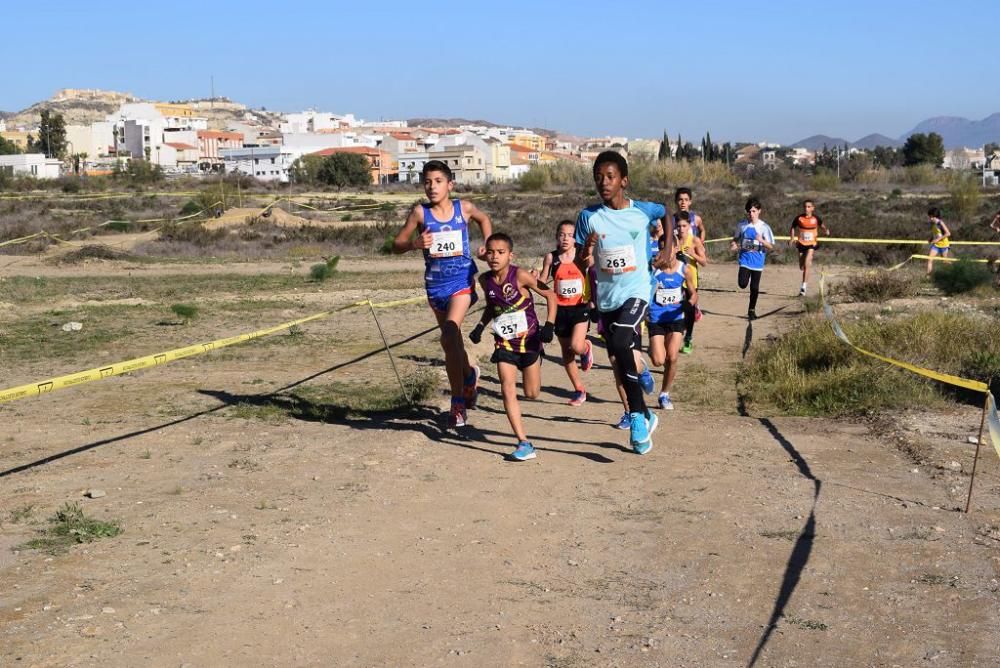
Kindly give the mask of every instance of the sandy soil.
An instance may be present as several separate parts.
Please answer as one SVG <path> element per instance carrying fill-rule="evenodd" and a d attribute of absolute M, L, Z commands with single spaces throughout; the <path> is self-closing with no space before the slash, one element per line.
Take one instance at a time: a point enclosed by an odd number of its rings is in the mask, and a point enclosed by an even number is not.
<path fill-rule="evenodd" d="M 441 430 L 443 396 L 407 412 L 329 420 L 247 418 L 235 410 L 289 384 L 392 378 L 367 314 L 360 312 L 306 326 L 310 335 L 331 340 L 321 354 L 261 342 L 0 407 L 3 429 L 0 468 L 0 666 L 738 666 L 993 666 L 1000 641 L 1000 462 L 984 449 L 972 514 L 956 512 L 964 503 L 978 414 L 966 408 L 945 416 L 900 415 L 901 428 L 920 432 L 940 465 L 917 465 L 888 435 L 860 422 L 742 415 L 732 379 L 743 349 L 794 326 L 799 315 L 796 272 L 783 266 L 768 269 L 758 313 L 768 314 L 749 327 L 732 265 L 708 270 L 694 355 L 682 358 L 681 379 L 699 369 L 699 382 L 675 393 L 676 411 L 662 414 L 653 452 L 642 458 L 627 450 L 627 433 L 612 428 L 620 412 L 602 350 L 587 380 L 591 401 L 569 408 L 566 376 L 556 363 L 544 363 L 542 399 L 521 404 L 539 459 L 523 464 L 504 461 L 513 444 L 499 397 L 495 370 L 484 364 L 482 401 L 460 434 Z M 124 533 L 56 555 L 11 548 L 32 537 L 45 518 L 66 501 L 78 501 L 90 516 L 122 520 Z M 403 370 L 438 365 L 433 332 L 431 314 L 421 305 L 380 314 Z M 53 276 L 79 270 L 122 272 L 136 269 L 113 262 L 69 268 L 34 263 L 31 270 Z M 14 510 L 34 505 L 37 524 L 11 521 Z M 390 266 L 346 260 L 344 270 Z M 166 265 L 146 271 L 187 272 L 194 268 Z M 275 263 L 254 266 L 257 272 L 288 270 Z M 96 487 L 107 495 L 92 500 L 81 493 Z M 6 264 L 0 274 L 7 277 L 25 268 Z"/>

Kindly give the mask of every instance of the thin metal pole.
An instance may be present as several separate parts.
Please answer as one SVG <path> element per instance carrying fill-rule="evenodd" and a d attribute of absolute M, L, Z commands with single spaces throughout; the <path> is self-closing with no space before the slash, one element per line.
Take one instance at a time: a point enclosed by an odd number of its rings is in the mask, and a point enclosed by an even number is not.
<path fill-rule="evenodd" d="M 980 429 L 976 443 L 976 448 L 972 472 L 971 474 L 966 506 L 964 512 L 968 513 L 970 508 L 972 492 L 977 465 L 984 429 L 987 410 L 989 404 L 990 396 L 991 395 L 987 394 L 984 404 L 982 412 Z"/>
<path fill-rule="evenodd" d="M 376 324 L 377 328 L 382 339 L 393 370 L 397 378 L 403 395 L 409 405 L 412 405 L 412 402 L 399 373 L 389 347 L 388 343 L 376 314 L 374 306 L 370 298 L 367 301 Z"/>

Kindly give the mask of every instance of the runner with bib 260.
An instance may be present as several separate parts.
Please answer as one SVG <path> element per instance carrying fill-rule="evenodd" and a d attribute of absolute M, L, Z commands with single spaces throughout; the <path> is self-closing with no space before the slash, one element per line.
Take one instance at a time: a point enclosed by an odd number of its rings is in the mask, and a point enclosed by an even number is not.
<path fill-rule="evenodd" d="M 592 344 L 587 338 L 590 316 L 590 291 L 586 273 L 575 264 L 574 223 L 568 220 L 558 223 L 556 233 L 557 247 L 545 256 L 540 277 L 541 282 L 552 285 L 558 307 L 557 317 L 555 323 L 555 334 L 560 343 L 563 365 L 574 388 L 574 392 L 568 403 L 573 406 L 579 406 L 587 400 L 587 394 L 579 372 L 589 370 L 593 364 Z M 580 360 L 579 369 L 576 359 L 578 355 Z"/>

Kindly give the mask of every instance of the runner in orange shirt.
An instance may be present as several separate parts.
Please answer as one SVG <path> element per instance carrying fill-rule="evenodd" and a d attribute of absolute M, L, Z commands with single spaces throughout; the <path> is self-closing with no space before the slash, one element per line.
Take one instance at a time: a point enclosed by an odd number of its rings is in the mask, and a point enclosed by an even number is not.
<path fill-rule="evenodd" d="M 797 216 L 792 222 L 790 229 L 790 244 L 796 246 L 799 252 L 799 264 L 802 271 L 802 282 L 799 295 L 805 297 L 807 290 L 808 275 L 814 253 L 818 246 L 819 231 L 822 230 L 825 235 L 830 236 L 830 231 L 815 213 L 815 206 L 813 200 L 805 200 L 803 204 L 803 213 Z"/>

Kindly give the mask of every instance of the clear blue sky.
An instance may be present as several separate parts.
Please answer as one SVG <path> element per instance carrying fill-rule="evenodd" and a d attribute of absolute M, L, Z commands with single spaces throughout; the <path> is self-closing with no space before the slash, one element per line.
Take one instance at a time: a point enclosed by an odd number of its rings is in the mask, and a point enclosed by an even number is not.
<path fill-rule="evenodd" d="M 211 74 L 217 93 L 252 106 L 293 112 L 308 107 L 372 119 L 435 116 L 479 118 L 505 123 L 547 127 L 582 135 L 658 136 L 663 130 L 695 141 L 708 129 L 715 140 L 766 140 L 789 143 L 818 132 L 853 141 L 872 131 L 896 137 L 930 116 L 953 115 L 977 120 L 1000 110 L 1000 1 L 953 0 L 948 3 L 918 0 L 724 2 L 709 0 L 620 2 L 566 1 L 307 2 L 245 1 L 160 3 L 51 0 L 38 4 L 19 2 L 2 10 L 0 109 L 15 112 L 65 87 L 114 89 L 162 100 L 209 96 Z"/>

